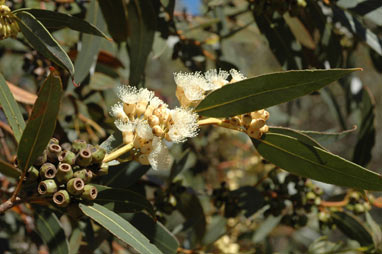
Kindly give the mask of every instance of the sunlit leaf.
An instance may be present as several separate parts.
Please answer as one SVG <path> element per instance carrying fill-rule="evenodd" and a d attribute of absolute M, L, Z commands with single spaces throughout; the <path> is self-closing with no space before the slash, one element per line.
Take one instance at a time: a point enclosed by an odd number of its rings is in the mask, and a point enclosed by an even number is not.
<path fill-rule="evenodd" d="M 117 214 L 102 206 L 95 203 L 91 205 L 81 204 L 79 206 L 83 213 L 98 223 L 106 229 L 111 233 L 124 242 L 128 244 L 140 253 L 161 254 L 163 253 L 154 245 L 139 231 L 127 221 Z"/>
<path fill-rule="evenodd" d="M 210 93 L 196 108 L 196 112 L 203 116 L 216 117 L 225 117 L 237 115 L 265 108 L 283 103 L 310 93 L 320 89 L 334 81 L 352 72 L 361 69 L 333 69 L 329 70 L 307 70 L 279 72 L 262 75 L 240 81 L 233 84 L 226 85 L 221 88 Z"/>
<path fill-rule="evenodd" d="M 297 138 L 275 133 L 267 133 L 260 140 L 252 139 L 258 152 L 267 160 L 285 170 L 298 175 L 327 183 L 354 188 L 369 190 L 382 190 L 382 183 L 380 175 L 363 167 L 358 165 L 318 147 L 307 143 Z"/>
<path fill-rule="evenodd" d="M 67 27 L 73 30 L 102 37 L 108 39 L 108 37 L 99 29 L 91 23 L 85 20 L 81 19 L 69 14 L 52 11 L 48 10 L 40 9 L 22 8 L 24 9 L 17 9 L 14 13 L 22 11 L 28 12 L 32 14 L 36 18 L 47 28 L 56 30 Z"/>
<path fill-rule="evenodd" d="M 36 225 L 36 229 L 39 234 L 44 242 L 48 246 L 50 253 L 59 254 L 69 254 L 69 246 L 64 231 L 60 222 L 54 213 L 49 211 L 38 211 L 35 213 L 36 219 L 35 223 Z"/>
<path fill-rule="evenodd" d="M 15 14 L 18 18 L 17 21 L 20 27 L 21 31 L 25 37 L 34 48 L 41 54 L 69 72 L 73 77 L 74 73 L 74 67 L 69 57 L 63 49 L 44 26 L 41 22 L 36 19 L 33 15 L 24 11 L 22 11 Z"/>
<path fill-rule="evenodd" d="M 34 105 L 31 115 L 28 121 L 20 141 L 17 153 L 18 164 L 20 169 L 24 171 L 27 170 L 34 161 L 43 151 L 48 143 L 54 132 L 56 124 L 56 120 L 60 105 L 61 98 L 63 94 L 60 77 L 52 72 L 45 81 L 40 89 L 37 100 Z"/>
<path fill-rule="evenodd" d="M 23 131 L 25 127 L 25 122 L 20 111 L 19 107 L 14 98 L 3 76 L 0 73 L 0 104 L 4 112 L 9 124 L 11 127 L 13 131 L 15 137 L 17 141 L 19 141 L 21 137 Z"/>

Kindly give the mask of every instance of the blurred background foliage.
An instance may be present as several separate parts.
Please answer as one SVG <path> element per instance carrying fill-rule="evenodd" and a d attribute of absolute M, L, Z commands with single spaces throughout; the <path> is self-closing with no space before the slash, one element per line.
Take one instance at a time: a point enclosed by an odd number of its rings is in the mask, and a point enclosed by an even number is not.
<path fill-rule="evenodd" d="M 227 70 L 238 69 L 248 77 L 282 70 L 362 67 L 363 71 L 352 74 L 321 91 L 288 103 L 269 108 L 270 115 L 269 124 L 303 130 L 337 133 L 323 137 L 317 134 L 317 140 L 331 151 L 359 164 L 378 171 L 382 161 L 381 129 L 382 125 L 381 105 L 382 59 L 382 4 L 376 0 L 229 0 L 194 1 L 178 0 L 115 0 L 59 0 L 53 1 L 16 0 L 7 2 L 12 10 L 20 8 L 37 8 L 72 14 L 93 24 L 111 37 L 112 41 L 63 28 L 48 28 L 71 58 L 75 65 L 74 85 L 70 76 L 62 72 L 65 93 L 54 136 L 64 142 L 82 139 L 93 144 L 100 144 L 114 131 L 109 109 L 116 102 L 115 89 L 120 83 L 150 88 L 171 106 L 177 105 L 173 73 L 181 71 L 205 71 L 212 68 Z M 152 234 L 150 240 L 178 245 L 172 235 L 179 241 L 178 253 L 365 253 L 380 253 L 382 237 L 378 197 L 372 201 L 354 191 L 294 178 L 296 189 L 305 203 L 295 207 L 285 179 L 293 177 L 269 164 L 258 155 L 246 135 L 215 128 L 202 128 L 199 137 L 180 145 L 173 145 L 172 152 L 178 161 L 170 172 L 152 172 L 133 163 L 111 168 L 111 175 L 101 181 L 111 186 L 132 190 L 144 195 L 153 205 L 160 224 L 147 223 L 150 231 L 153 224 L 164 230 L 162 223 L 172 234 Z M 52 63 L 33 50 L 23 37 L 0 41 L 0 70 L 8 82 L 26 119 L 30 112 L 38 90 Z M 34 210 L 29 207 L 20 206 L 0 217 L 0 252 L 21 253 L 48 253 L 36 231 Z M 57 213 L 69 242 L 72 253 L 126 253 L 134 253 L 129 247 L 89 220 L 75 221 L 68 216 Z M 0 158 L 13 163 L 16 145 L 2 110 L 0 111 Z M 148 217 L 124 214 L 136 228 L 144 227 Z M 310 203 L 306 196 L 317 185 L 325 191 L 314 191 L 315 197 L 332 202 Z M 0 175 L 0 198 L 12 181 Z M 326 212 L 332 215 L 330 224 L 322 218 Z M 363 206 L 363 212 L 354 209 L 359 203 Z M 293 218 L 283 218 L 292 211 Z M 369 206 L 375 207 L 368 213 Z"/>

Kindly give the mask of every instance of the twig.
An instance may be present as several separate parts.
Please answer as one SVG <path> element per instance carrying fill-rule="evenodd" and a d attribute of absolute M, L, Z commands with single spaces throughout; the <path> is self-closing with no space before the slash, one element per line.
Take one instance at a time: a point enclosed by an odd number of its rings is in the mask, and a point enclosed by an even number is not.
<path fill-rule="evenodd" d="M 23 202 L 19 197 L 16 197 L 12 202 L 12 198 L 7 200 L 7 201 L 3 202 L 5 203 L 0 204 L 0 214 L 1 214 L 10 209 L 16 205 L 17 205 Z"/>

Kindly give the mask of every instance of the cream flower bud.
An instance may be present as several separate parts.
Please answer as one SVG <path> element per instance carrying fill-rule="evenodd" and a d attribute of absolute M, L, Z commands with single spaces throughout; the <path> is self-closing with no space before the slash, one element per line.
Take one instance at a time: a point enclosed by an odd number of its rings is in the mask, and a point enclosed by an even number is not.
<path fill-rule="evenodd" d="M 135 114 L 139 117 L 145 113 L 148 103 L 148 101 L 139 101 L 136 105 Z"/>
<path fill-rule="evenodd" d="M 264 111 L 261 118 L 265 120 L 265 121 L 269 119 L 269 112 L 264 110 Z"/>
<path fill-rule="evenodd" d="M 164 133 L 163 129 L 158 125 L 152 127 L 152 132 L 155 136 L 160 137 L 162 137 Z"/>
<path fill-rule="evenodd" d="M 250 128 L 257 129 L 259 129 L 265 125 L 265 120 L 261 119 L 255 119 L 251 121 Z"/>
<path fill-rule="evenodd" d="M 265 133 L 269 131 L 269 126 L 267 125 L 265 125 L 259 129 L 262 133 Z"/>
<path fill-rule="evenodd" d="M 260 110 L 251 112 L 251 114 L 250 112 L 251 116 L 253 119 L 262 118 L 262 116 L 264 112 L 264 110 L 262 109 Z"/>
<path fill-rule="evenodd" d="M 231 117 L 230 116 L 229 121 L 232 126 L 238 127 L 242 125 L 242 122 L 239 116 L 233 116 L 235 117 Z"/>
<path fill-rule="evenodd" d="M 130 117 L 131 116 L 135 114 L 136 106 L 136 104 L 130 104 L 124 103 L 123 105 L 123 109 L 126 115 Z"/>
<path fill-rule="evenodd" d="M 256 138 L 256 139 L 260 138 L 262 133 L 261 132 L 258 128 L 249 127 L 246 132 L 247 132 L 248 136 L 253 137 L 251 138 Z"/>
<path fill-rule="evenodd" d="M 251 123 L 252 119 L 251 115 L 249 114 L 245 114 L 243 115 L 242 116 L 242 123 L 245 128 L 248 128 Z"/>
<path fill-rule="evenodd" d="M 160 120 L 159 117 L 155 116 L 157 115 L 152 115 L 148 118 L 148 122 L 151 127 L 156 126 L 154 125 L 158 125 L 160 124 Z"/>

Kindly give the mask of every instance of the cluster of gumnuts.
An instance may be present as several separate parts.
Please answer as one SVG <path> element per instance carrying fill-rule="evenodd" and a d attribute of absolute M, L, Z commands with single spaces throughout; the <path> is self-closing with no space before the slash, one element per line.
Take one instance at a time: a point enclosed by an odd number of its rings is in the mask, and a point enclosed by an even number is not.
<path fill-rule="evenodd" d="M 269 128 L 266 122 L 269 117 L 269 112 L 263 109 L 260 110 L 244 114 L 226 118 L 224 119 L 224 123 L 231 126 L 227 126 L 232 129 L 236 129 L 247 133 L 250 137 L 259 139 L 263 135 L 261 134 L 268 132 Z"/>
<path fill-rule="evenodd" d="M 306 0 L 255 0 L 257 1 L 253 1 L 253 6 L 254 10 L 257 15 L 261 15 L 265 13 L 269 14 L 273 14 L 273 12 L 277 11 L 282 16 L 285 12 L 289 12 L 292 16 L 297 15 L 300 10 L 300 9 L 305 8 L 307 4 Z"/>
<path fill-rule="evenodd" d="M 73 200 L 92 200 L 96 199 L 98 193 L 96 187 L 90 184 L 93 179 L 97 176 L 108 174 L 108 165 L 102 162 L 105 156 L 106 152 L 103 148 L 91 145 L 82 140 L 75 140 L 72 144 L 68 143 L 64 143 L 60 145 L 58 139 L 52 138 L 43 153 L 39 156 L 28 170 L 23 187 L 24 194 L 29 196 L 34 194 L 51 200 L 57 207 L 67 207 Z"/>
<path fill-rule="evenodd" d="M 295 228 L 304 226 L 307 224 L 308 220 L 307 214 L 311 213 L 313 207 L 319 206 L 321 202 L 321 196 L 323 193 L 322 189 L 313 184 L 311 180 L 291 174 L 287 174 L 283 181 L 280 180 L 277 169 L 273 169 L 269 173 L 267 178 L 262 182 L 262 186 L 265 202 L 269 207 L 264 213 L 265 218 L 270 215 L 277 216 L 283 215 L 281 223 Z"/>
<path fill-rule="evenodd" d="M 215 188 L 212 193 L 212 200 L 215 207 L 219 209 L 223 207 L 224 205 L 224 217 L 229 218 L 235 217 L 240 213 L 241 209 L 239 205 L 239 197 L 236 195 L 232 195 L 232 193 L 229 189 L 226 184 L 226 182 L 222 182 L 220 187 L 219 188 Z"/>

